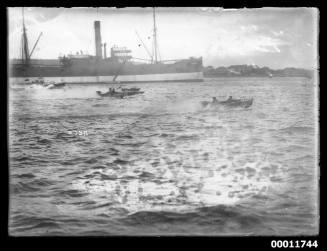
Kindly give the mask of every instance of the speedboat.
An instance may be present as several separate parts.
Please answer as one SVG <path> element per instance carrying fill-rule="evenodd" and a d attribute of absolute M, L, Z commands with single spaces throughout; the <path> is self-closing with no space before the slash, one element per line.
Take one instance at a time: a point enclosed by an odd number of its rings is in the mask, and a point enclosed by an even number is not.
<path fill-rule="evenodd" d="M 49 88 L 47 89 L 59 89 L 65 86 L 67 84 L 64 82 L 57 83 L 53 82 L 55 83 L 51 83 L 45 87 Z"/>
<path fill-rule="evenodd" d="M 202 101 L 201 103 L 203 107 L 217 107 L 221 106 L 230 107 L 236 107 L 249 108 L 253 103 L 253 98 L 249 99 L 235 99 L 229 98 L 228 100 L 224 101 L 208 102 L 210 101 Z"/>
<path fill-rule="evenodd" d="M 129 88 L 125 88 L 119 87 L 126 96 L 129 96 L 138 94 L 142 94 L 145 92 L 139 90 L 141 89 L 136 87 Z"/>
<path fill-rule="evenodd" d="M 111 92 L 109 91 L 105 93 L 103 93 L 100 91 L 96 91 L 97 94 L 102 97 L 111 97 L 122 98 L 126 95 L 122 92 Z"/>
<path fill-rule="evenodd" d="M 115 97 L 122 98 L 126 96 L 130 96 L 138 94 L 142 94 L 145 92 L 141 91 L 140 92 L 140 88 L 123 88 L 119 87 L 118 89 L 119 89 L 123 90 L 118 92 L 117 91 L 113 91 L 115 92 L 109 90 L 108 92 L 104 93 L 103 93 L 100 91 L 96 91 L 96 92 L 99 96 L 106 97 Z"/>
<path fill-rule="evenodd" d="M 220 105 L 222 105 L 232 107 L 241 107 L 246 108 L 250 107 L 253 103 L 253 98 L 249 99 L 233 99 L 220 102 L 219 101 Z"/>
<path fill-rule="evenodd" d="M 136 92 L 140 91 L 140 88 L 133 87 L 131 88 L 121 88 L 123 92 L 124 91 L 131 91 Z"/>
<path fill-rule="evenodd" d="M 142 94 L 145 92 L 141 91 L 123 91 L 124 95 L 129 96 L 135 95 L 138 94 Z"/>

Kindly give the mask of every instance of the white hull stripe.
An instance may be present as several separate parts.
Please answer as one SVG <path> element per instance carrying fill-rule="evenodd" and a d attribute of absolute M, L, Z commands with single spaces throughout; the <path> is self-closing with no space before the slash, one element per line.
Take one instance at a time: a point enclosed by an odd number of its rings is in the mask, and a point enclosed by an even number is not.
<path fill-rule="evenodd" d="M 199 80 L 199 81 L 203 80 L 203 72 L 193 72 L 191 73 L 176 73 L 158 74 L 136 75 L 122 75 L 117 77 L 115 81 L 128 82 L 151 82 L 174 81 L 186 81 Z M 69 83 L 94 83 L 113 82 L 114 76 L 80 76 L 76 77 L 41 77 L 45 81 L 64 82 Z M 34 81 L 39 79 L 39 77 L 21 77 L 15 78 L 10 77 L 10 82 L 15 84 L 20 83 L 24 83 Z M 27 79 L 30 81 L 25 81 Z"/>

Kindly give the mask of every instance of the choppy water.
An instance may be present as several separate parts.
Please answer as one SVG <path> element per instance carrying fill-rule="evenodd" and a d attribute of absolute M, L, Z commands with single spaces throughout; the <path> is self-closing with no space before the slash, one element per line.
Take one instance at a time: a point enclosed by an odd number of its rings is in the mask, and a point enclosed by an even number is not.
<path fill-rule="evenodd" d="M 96 97 L 95 91 L 107 88 L 103 86 L 79 85 L 68 86 L 63 90 L 51 90 L 35 87 L 23 89 L 11 88 L 9 92 L 10 201 L 9 232 L 13 235 L 221 235 L 283 235 L 316 234 L 318 230 L 318 176 L 316 140 L 315 84 L 306 79 L 298 78 L 240 78 L 236 79 L 210 79 L 202 83 L 155 83 L 132 85 L 140 87 L 146 92 L 142 95 L 120 99 Z M 221 109 L 214 111 L 201 109 L 199 102 L 215 96 L 223 101 L 228 95 L 254 97 L 254 105 L 248 109 Z"/>

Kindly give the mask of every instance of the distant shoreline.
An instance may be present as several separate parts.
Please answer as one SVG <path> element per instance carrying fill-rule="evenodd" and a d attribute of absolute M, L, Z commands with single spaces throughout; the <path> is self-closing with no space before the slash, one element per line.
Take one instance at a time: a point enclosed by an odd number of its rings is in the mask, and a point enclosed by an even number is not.
<path fill-rule="evenodd" d="M 211 66 L 203 67 L 203 77 L 227 77 L 225 78 L 233 77 L 261 77 L 265 78 L 284 77 L 305 77 L 310 79 L 314 77 L 315 70 L 313 70 L 298 68 L 289 67 L 287 68 L 274 70 L 267 67 L 259 67 L 255 65 L 234 65 L 226 67 L 219 67 L 215 68 Z"/>
<path fill-rule="evenodd" d="M 295 78 L 305 78 L 309 79 L 308 77 L 304 76 L 276 76 L 272 77 L 262 76 L 204 76 L 204 80 L 209 79 L 245 79 L 243 78 L 250 79 L 278 79 Z"/>

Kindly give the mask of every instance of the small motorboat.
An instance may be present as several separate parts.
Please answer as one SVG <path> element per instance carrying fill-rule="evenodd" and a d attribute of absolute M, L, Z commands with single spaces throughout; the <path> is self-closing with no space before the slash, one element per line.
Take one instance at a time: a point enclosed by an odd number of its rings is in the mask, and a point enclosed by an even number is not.
<path fill-rule="evenodd" d="M 103 93 L 100 91 L 96 91 L 97 94 L 102 97 L 111 97 L 120 98 L 124 98 L 125 94 L 124 92 L 111 92 L 109 91 L 105 93 Z"/>
<path fill-rule="evenodd" d="M 66 84 L 65 82 L 55 83 L 56 82 L 52 83 L 51 83 L 45 86 L 49 89 L 59 89 L 67 85 Z"/>
<path fill-rule="evenodd" d="M 123 91 L 124 95 L 126 96 L 130 96 L 138 94 L 142 94 L 145 92 L 141 91 Z"/>
<path fill-rule="evenodd" d="M 119 87 L 126 96 L 129 96 L 138 94 L 142 94 L 145 92 L 139 90 L 141 89 L 136 87 L 129 88 L 125 88 Z"/>
<path fill-rule="evenodd" d="M 248 108 L 252 106 L 253 102 L 253 98 L 249 99 L 235 99 L 229 98 L 228 100 L 224 101 L 211 101 L 213 102 L 206 101 L 202 101 L 201 103 L 203 107 L 216 107 L 220 106 L 231 107 L 237 107 Z"/>
<path fill-rule="evenodd" d="M 132 92 L 136 92 L 140 91 L 140 88 L 132 87 L 134 88 L 121 88 L 123 92 L 124 91 Z"/>
<path fill-rule="evenodd" d="M 246 108 L 250 107 L 253 103 L 253 98 L 249 99 L 235 99 L 219 102 L 221 106 L 222 105 L 223 105 L 231 107 L 241 107 Z"/>
<path fill-rule="evenodd" d="M 109 88 L 109 91 L 105 93 L 103 93 L 100 91 L 96 91 L 99 96 L 106 97 L 115 97 L 122 98 L 126 96 L 130 96 L 138 94 L 142 94 L 145 92 L 141 91 L 140 92 L 140 88 L 134 88 L 136 87 L 130 88 L 125 88 L 119 87 L 116 89 L 121 89 L 121 91 L 115 91 L 113 87 L 113 89 Z"/>

